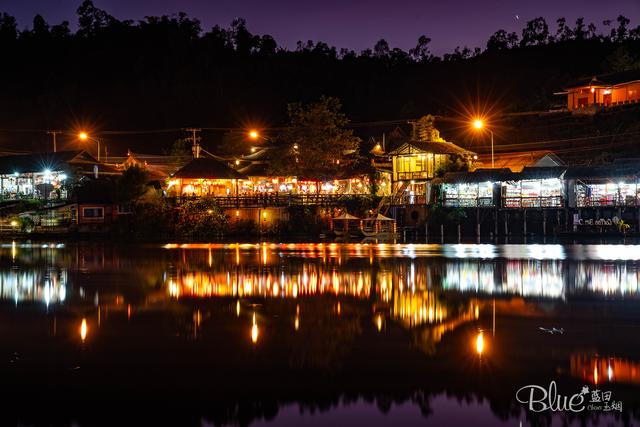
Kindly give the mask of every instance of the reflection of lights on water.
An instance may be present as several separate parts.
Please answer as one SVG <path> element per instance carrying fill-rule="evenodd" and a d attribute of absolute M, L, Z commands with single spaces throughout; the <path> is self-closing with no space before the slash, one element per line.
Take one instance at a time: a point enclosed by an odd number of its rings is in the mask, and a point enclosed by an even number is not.
<path fill-rule="evenodd" d="M 294 321 L 294 327 L 297 332 L 299 329 L 299 323 L 300 325 L 299 317 L 297 314 Z"/>
<path fill-rule="evenodd" d="M 259 331 L 258 326 L 256 320 L 256 316 L 254 312 L 253 315 L 252 319 L 251 338 L 253 344 L 257 343 L 259 335 Z"/>
<path fill-rule="evenodd" d="M 598 377 L 598 369 L 597 364 L 594 368 L 593 377 L 594 381 L 594 385 L 595 383 L 597 386 L 599 378 Z"/>
<path fill-rule="evenodd" d="M 484 350 L 484 340 L 483 333 L 484 332 L 480 331 L 477 336 L 475 342 L 475 346 L 477 354 L 481 356 Z"/>
<path fill-rule="evenodd" d="M 376 318 L 376 325 L 379 332 L 382 330 L 383 323 L 382 322 L 382 317 L 379 313 Z"/>
<path fill-rule="evenodd" d="M 476 305 L 475 308 L 475 318 L 478 319 L 479 317 L 479 305 Z"/>
<path fill-rule="evenodd" d="M 636 260 L 640 259 L 640 246 L 636 245 L 594 245 L 594 247 L 589 247 L 588 252 L 588 258 L 598 258 L 604 260 Z"/>
<path fill-rule="evenodd" d="M 341 305 L 339 301 L 337 304 L 336 311 L 339 316 L 341 313 Z"/>
<path fill-rule="evenodd" d="M 238 318 L 240 315 L 240 309 L 241 309 L 240 305 L 240 301 L 238 300 L 237 299 L 236 308 L 236 314 Z"/>
<path fill-rule="evenodd" d="M 80 336 L 83 343 L 87 337 L 88 329 L 86 318 L 83 318 L 81 323 L 80 330 Z"/>
<path fill-rule="evenodd" d="M 528 253 L 528 258 L 531 258 L 541 260 L 545 259 L 556 260 L 561 260 L 565 258 L 564 249 L 561 245 L 544 245 L 534 244 L 532 245 L 527 245 Z"/>
<path fill-rule="evenodd" d="M 608 365 L 607 370 L 608 380 L 611 381 L 612 381 L 613 375 L 613 370 L 611 366 L 612 365 Z"/>

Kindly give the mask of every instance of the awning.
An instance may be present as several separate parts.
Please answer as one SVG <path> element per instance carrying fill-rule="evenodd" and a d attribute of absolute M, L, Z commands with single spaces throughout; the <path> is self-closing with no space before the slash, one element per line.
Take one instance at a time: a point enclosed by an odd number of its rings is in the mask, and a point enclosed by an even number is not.
<path fill-rule="evenodd" d="M 376 216 L 370 217 L 363 220 L 367 221 L 395 221 L 394 219 L 390 218 L 378 213 Z"/>
<path fill-rule="evenodd" d="M 332 218 L 332 220 L 360 220 L 360 218 L 349 214 L 345 212 L 345 213 L 342 214 L 336 217 Z"/>

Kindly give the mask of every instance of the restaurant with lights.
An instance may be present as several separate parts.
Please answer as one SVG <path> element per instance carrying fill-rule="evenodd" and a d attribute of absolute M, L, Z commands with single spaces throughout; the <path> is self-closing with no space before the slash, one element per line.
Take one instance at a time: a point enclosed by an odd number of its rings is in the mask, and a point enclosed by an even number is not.
<path fill-rule="evenodd" d="M 4 200 L 12 200 L 23 199 L 64 200 L 69 196 L 66 184 L 69 179 L 84 176 L 97 178 L 106 174 L 117 174 L 119 173 L 100 163 L 85 151 L 61 151 L 55 152 L 4 156 L 0 157 L 0 197 Z"/>

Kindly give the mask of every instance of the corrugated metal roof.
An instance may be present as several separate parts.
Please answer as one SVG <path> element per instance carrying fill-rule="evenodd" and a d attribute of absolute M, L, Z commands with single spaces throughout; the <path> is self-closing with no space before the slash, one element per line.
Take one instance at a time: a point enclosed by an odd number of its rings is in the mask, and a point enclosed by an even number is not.
<path fill-rule="evenodd" d="M 590 166 L 575 166 L 569 167 L 564 177 L 566 179 L 573 179 L 588 180 L 590 179 L 599 180 L 640 177 L 640 159 L 628 159 L 626 160 L 620 160 L 613 163 Z"/>
<path fill-rule="evenodd" d="M 564 88 L 567 89 L 575 88 L 593 85 L 596 86 L 610 86 L 640 80 L 640 70 L 630 70 L 616 73 L 612 73 L 595 76 L 590 76 L 575 80 Z"/>
<path fill-rule="evenodd" d="M 540 179 L 551 179 L 556 178 L 561 179 L 565 173 L 568 167 L 562 166 L 557 167 L 525 167 L 519 174 L 514 174 L 515 180 Z"/>
<path fill-rule="evenodd" d="M 476 183 L 489 181 L 494 182 L 512 180 L 516 175 L 506 168 L 500 169 L 478 169 L 472 172 L 452 172 L 446 173 L 444 177 L 440 178 L 436 178 L 431 181 L 433 184 L 454 183 Z"/>

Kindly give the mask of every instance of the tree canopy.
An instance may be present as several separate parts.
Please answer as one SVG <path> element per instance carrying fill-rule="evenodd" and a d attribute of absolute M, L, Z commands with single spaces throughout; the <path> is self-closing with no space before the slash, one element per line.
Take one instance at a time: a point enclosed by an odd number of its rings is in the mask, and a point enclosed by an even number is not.
<path fill-rule="evenodd" d="M 252 34 L 245 19 L 237 18 L 227 27 L 217 25 L 209 29 L 184 13 L 167 16 L 148 16 L 141 20 L 119 20 L 89 1 L 83 0 L 77 11 L 77 31 L 72 31 L 69 22 L 53 24 L 36 15 L 30 27 L 19 31 L 15 17 L 0 12 L 0 46 L 3 56 L 0 78 L 5 84 L 0 99 L 0 129 L 63 129 L 90 124 L 103 129 L 133 130 L 196 127 L 238 127 L 255 120 L 277 127 L 289 120 L 286 106 L 293 102 L 308 102 L 324 95 L 342 99 L 344 112 L 356 122 L 416 118 L 426 113 L 447 114 L 479 98 L 498 104 L 501 111 L 543 110 L 554 103 L 553 93 L 575 78 L 637 68 L 640 62 L 640 27 L 622 15 L 596 25 L 579 18 L 572 24 L 562 17 L 550 26 L 541 16 L 526 23 L 520 34 L 499 29 L 489 38 L 484 48 L 461 46 L 442 56 L 433 55 L 429 35 L 421 35 L 412 49 L 405 50 L 392 46 L 384 38 L 361 52 L 333 47 L 321 41 L 300 41 L 293 51 L 280 46 L 271 35 Z M 134 143 L 117 138 L 108 142 L 111 153 L 124 152 L 137 142 L 158 152 L 169 149 L 177 135 L 169 135 L 161 141 L 158 134 L 137 134 Z M 47 134 L 7 133 L 0 132 L 0 141 L 6 146 L 32 143 L 39 147 L 49 142 Z"/>
<path fill-rule="evenodd" d="M 323 178 L 341 176 L 343 171 L 348 170 L 358 159 L 360 139 L 354 135 L 352 130 L 345 127 L 349 125 L 349 121 L 341 109 L 341 105 L 338 99 L 323 96 L 319 100 L 308 105 L 293 103 L 288 105 L 289 124 L 278 138 L 278 145 L 272 157 L 270 165 L 275 175 L 307 176 L 317 178 Z"/>

